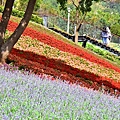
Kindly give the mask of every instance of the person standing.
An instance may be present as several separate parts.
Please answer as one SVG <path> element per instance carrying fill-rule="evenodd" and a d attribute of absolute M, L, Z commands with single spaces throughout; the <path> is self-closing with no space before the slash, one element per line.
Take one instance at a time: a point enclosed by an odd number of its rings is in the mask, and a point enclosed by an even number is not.
<path fill-rule="evenodd" d="M 111 33 L 109 27 L 104 27 L 101 33 L 102 41 L 104 45 L 108 46 L 110 42 L 112 35 L 111 37 Z"/>

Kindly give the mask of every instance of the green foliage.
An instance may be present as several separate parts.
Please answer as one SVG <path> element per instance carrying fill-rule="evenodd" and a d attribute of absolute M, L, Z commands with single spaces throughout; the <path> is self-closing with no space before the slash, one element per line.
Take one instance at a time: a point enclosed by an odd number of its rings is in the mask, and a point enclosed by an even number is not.
<path fill-rule="evenodd" d="M 108 26 L 110 26 L 111 30 L 112 33 L 120 36 L 120 16 L 119 14 L 120 10 L 120 6 L 119 8 L 120 3 L 115 4 L 117 3 L 106 2 L 108 3 L 101 1 L 103 2 L 99 2 L 99 4 L 92 4 L 92 1 L 98 2 L 98 0 L 81 0 L 80 3 L 82 3 L 80 7 L 81 12 L 84 13 L 87 11 L 91 11 L 89 12 L 88 12 L 86 17 L 85 20 L 101 28 L 105 25 Z M 46 8 L 47 13 L 54 14 L 54 13 L 67 18 L 67 12 L 66 14 L 64 9 L 64 11 L 60 11 L 59 6 L 59 4 L 61 5 L 62 6 L 67 7 L 67 0 L 37 0 L 36 4 L 37 8 L 35 6 L 35 12 L 38 8 L 39 10 L 39 5 L 41 5 L 41 9 L 43 8 L 44 13 Z M 15 0 L 14 8 L 12 12 L 12 15 L 19 17 L 23 17 L 24 12 L 16 10 L 17 6 L 20 6 L 20 3 L 22 6 L 23 2 L 26 6 L 28 1 L 29 0 Z M 69 4 L 69 6 L 71 9 L 70 19 L 73 21 L 75 20 L 75 16 L 76 16 L 75 12 L 75 8 L 73 4 Z M 43 24 L 42 19 L 35 15 L 34 17 L 34 14 L 31 18 L 31 20 L 35 22 Z M 59 22 L 62 27 L 63 30 L 65 28 L 63 27 L 65 22 Z M 2 6 L 0 6 L 0 12 L 3 12 L 4 7 Z M 54 20 L 54 22 L 53 21 L 55 27 L 56 25 Z M 22 9 L 23 6 L 19 7 Z M 23 11 L 25 9 L 24 7 Z M 81 20 L 81 17 L 80 18 Z"/>
<path fill-rule="evenodd" d="M 98 2 L 100 0 L 82 0 L 79 2 L 79 6 L 80 12 L 81 10 L 83 14 L 87 12 L 90 12 L 91 11 L 91 7 L 93 3 L 91 2 L 95 1 Z"/>
<path fill-rule="evenodd" d="M 22 11 L 25 11 L 27 5 L 29 0 L 16 0 L 14 6 L 14 8 Z M 38 11 L 40 7 L 40 4 L 42 0 L 37 0 L 35 6 L 34 7 L 34 11 Z"/>
<path fill-rule="evenodd" d="M 91 44 L 92 43 L 87 43 L 86 48 L 96 53 L 109 60 L 119 65 L 120 65 L 120 58 L 117 56 L 107 51 L 96 46 Z"/>
<path fill-rule="evenodd" d="M 115 24 L 111 26 L 111 32 L 119 36 L 120 36 L 120 24 Z"/>
<path fill-rule="evenodd" d="M 112 4 L 104 2 L 99 2 L 99 4 L 93 4 L 92 6 L 92 10 L 87 14 L 86 19 L 87 17 L 86 21 L 88 21 L 96 26 L 100 27 L 98 28 L 103 28 L 103 26 L 110 26 L 111 30 L 112 33 L 118 35 L 120 35 L 119 27 L 120 25 L 120 21 L 119 23 L 120 16 L 118 10 L 119 12 L 119 7 L 115 7 L 118 6 L 116 3 Z"/>
<path fill-rule="evenodd" d="M 40 24 L 43 24 L 43 19 L 36 15 L 33 15 L 32 13 L 31 21 L 33 21 Z"/>
<path fill-rule="evenodd" d="M 40 24 L 43 24 L 43 19 L 36 15 L 32 14 L 31 21 L 33 21 Z M 21 17 L 19 18 L 23 17 L 24 13 L 23 11 L 18 11 L 20 10 L 13 9 L 12 11 L 12 15 L 17 17 Z M 2 7 L 4 6 L 0 6 L 0 12 L 2 12 L 4 8 Z"/>
<path fill-rule="evenodd" d="M 4 7 L 0 5 L 0 12 L 3 12 L 4 8 Z"/>
<path fill-rule="evenodd" d="M 25 11 L 27 5 L 29 0 L 16 0 L 15 3 L 14 7 L 19 10 Z"/>
<path fill-rule="evenodd" d="M 13 9 L 15 10 L 12 11 L 12 15 L 18 17 L 23 17 L 24 13 L 24 12 Z"/>
<path fill-rule="evenodd" d="M 98 2 L 99 0 L 82 0 L 78 2 L 78 5 L 76 5 L 74 4 L 75 7 L 76 7 L 76 10 L 78 10 L 79 9 L 84 15 L 86 12 L 90 12 L 91 11 L 91 7 L 93 3 L 93 1 L 95 1 Z M 67 3 L 67 0 L 57 0 L 58 3 L 60 3 L 62 9 L 65 9 Z M 75 3 L 75 2 L 74 2 Z"/>
<path fill-rule="evenodd" d="M 56 0 L 46 0 L 48 1 L 44 0 L 41 2 L 40 9 L 40 14 L 42 11 L 42 14 L 45 14 L 50 15 L 48 14 L 52 15 L 50 14 L 57 15 L 59 14 L 60 16 L 61 12 L 60 7 Z"/>
<path fill-rule="evenodd" d="M 40 9 L 40 5 L 43 0 L 36 0 L 36 3 L 34 7 L 34 11 L 38 11 Z"/>
<path fill-rule="evenodd" d="M 65 11 L 66 7 L 67 0 L 57 0 L 57 4 L 58 2 L 61 6 L 61 9 L 64 9 Z"/>

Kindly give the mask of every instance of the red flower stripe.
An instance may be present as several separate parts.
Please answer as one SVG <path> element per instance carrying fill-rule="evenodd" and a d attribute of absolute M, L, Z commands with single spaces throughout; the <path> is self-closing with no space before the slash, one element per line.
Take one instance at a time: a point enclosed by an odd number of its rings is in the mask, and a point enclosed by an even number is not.
<path fill-rule="evenodd" d="M 118 72 L 120 73 L 120 68 L 117 67 L 113 65 L 102 59 L 98 58 L 91 54 L 90 54 L 87 52 L 81 49 L 66 43 L 62 41 L 58 40 L 51 36 L 46 34 L 41 33 L 32 29 L 28 27 L 27 27 L 23 34 L 23 35 L 28 36 L 32 37 L 31 38 L 39 40 L 44 43 L 56 48 L 60 49 L 62 51 L 71 53 L 75 55 L 77 55 L 86 59 L 90 61 L 101 65 L 107 68 L 113 69 Z M 18 24 L 14 22 L 10 21 L 8 26 L 8 30 L 13 31 L 14 31 Z"/>
<path fill-rule="evenodd" d="M 44 56 L 37 55 L 33 53 L 28 51 L 24 51 L 18 50 L 13 48 L 11 52 L 11 53 L 13 56 L 10 55 L 10 58 L 16 60 L 15 64 L 19 65 L 18 66 L 22 65 L 27 66 L 25 67 L 31 69 L 37 74 L 44 73 L 49 75 L 61 77 L 63 79 L 68 80 L 72 83 L 78 82 L 79 84 L 81 81 L 80 77 L 81 78 L 84 78 L 86 80 L 90 80 L 94 82 L 96 82 L 102 85 L 103 84 L 111 88 L 117 89 L 120 90 L 120 81 L 119 83 L 109 78 L 107 78 L 95 75 L 95 74 L 88 72 L 84 70 L 80 70 L 76 68 L 74 68 L 70 66 L 58 61 L 59 60 L 51 59 L 47 58 Z M 71 76 L 73 77 L 68 77 Z M 63 76 L 62 74 L 63 72 Z"/>

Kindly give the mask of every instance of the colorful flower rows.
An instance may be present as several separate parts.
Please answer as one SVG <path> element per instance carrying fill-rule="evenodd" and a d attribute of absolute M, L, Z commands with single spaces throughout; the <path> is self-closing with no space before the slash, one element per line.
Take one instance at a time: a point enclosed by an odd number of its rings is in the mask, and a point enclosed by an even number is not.
<path fill-rule="evenodd" d="M 88 72 L 96 74 L 96 75 L 105 77 L 113 79 L 117 81 L 119 81 L 120 79 L 120 74 L 117 72 L 111 69 L 107 68 L 104 67 L 95 63 L 91 62 L 90 61 L 76 55 L 74 55 L 70 53 L 61 51 L 58 49 L 54 47 L 52 47 L 39 41 L 35 39 L 31 39 L 31 37 L 27 36 L 28 37 L 24 36 L 21 36 L 21 37 L 14 47 L 14 48 L 25 51 L 31 51 L 38 55 L 42 55 L 47 57 L 48 58 L 59 60 L 59 62 L 65 63 L 65 64 L 75 68 L 78 68 L 80 70 L 84 70 Z"/>
<path fill-rule="evenodd" d="M 48 74 L 53 76 L 57 76 L 65 80 L 68 80 L 73 83 L 76 82 L 81 83 L 79 82 L 83 82 L 82 78 L 83 79 L 88 82 L 84 84 L 87 84 L 85 85 L 89 86 L 89 82 L 92 81 L 95 83 L 90 86 L 100 83 L 98 84 L 103 84 L 108 86 L 112 88 L 120 90 L 120 82 L 115 82 L 114 80 L 102 76 L 102 77 L 86 71 L 84 70 L 80 70 L 76 68 L 74 68 L 59 61 L 54 59 L 50 59 L 44 56 L 36 55 L 35 53 L 22 51 L 15 49 L 13 49 L 9 57 L 11 59 L 16 61 L 16 65 L 23 65 L 27 67 L 25 68 L 31 69 L 36 73 L 41 74 L 39 73 L 43 73 Z M 96 57 L 83 50 L 80 48 L 73 46 L 62 41 L 58 40 L 53 37 L 52 36 L 41 33 L 30 28 L 27 28 L 23 34 L 23 35 L 28 36 L 29 36 L 34 39 L 36 39 L 49 45 L 53 47 L 57 48 L 62 51 L 71 53 L 74 55 L 85 58 L 85 59 L 95 63 L 99 64 L 103 66 L 114 70 L 120 73 L 120 68 L 117 67 L 111 64 L 106 61 Z M 10 21 L 9 23 L 8 30 L 12 31 L 16 28 L 17 24 L 13 22 Z"/>
<path fill-rule="evenodd" d="M 36 39 L 40 41 L 53 47 L 58 48 L 58 49 L 63 51 L 66 52 L 73 53 L 71 54 L 77 55 L 86 59 L 90 61 L 101 65 L 105 67 L 113 69 L 118 72 L 120 73 L 120 68 L 117 67 L 113 65 L 102 59 L 98 58 L 95 56 L 91 54 L 90 54 L 82 49 L 74 46 L 71 46 L 71 45 L 64 42 L 56 39 L 53 37 L 46 34 L 41 33 L 30 28 L 28 28 L 24 31 L 23 35 L 28 36 L 32 37 L 30 38 Z M 10 21 L 8 26 L 8 30 L 13 31 L 14 31 L 17 26 L 17 23 L 12 22 Z"/>

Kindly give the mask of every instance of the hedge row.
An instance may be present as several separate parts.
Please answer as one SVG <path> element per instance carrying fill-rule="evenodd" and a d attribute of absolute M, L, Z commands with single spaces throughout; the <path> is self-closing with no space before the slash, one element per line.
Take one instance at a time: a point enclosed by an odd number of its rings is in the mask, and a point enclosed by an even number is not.
<path fill-rule="evenodd" d="M 32 14 L 31 21 L 41 24 L 43 24 L 43 19 L 40 17 L 34 14 Z M 18 11 L 20 10 L 13 9 L 12 11 L 12 15 L 17 17 L 21 17 L 19 18 L 23 17 L 24 13 L 23 11 Z M 3 12 L 4 8 L 3 6 L 0 6 L 0 12 Z"/>

